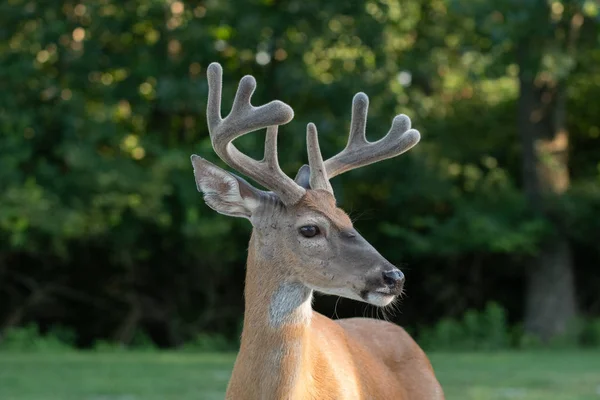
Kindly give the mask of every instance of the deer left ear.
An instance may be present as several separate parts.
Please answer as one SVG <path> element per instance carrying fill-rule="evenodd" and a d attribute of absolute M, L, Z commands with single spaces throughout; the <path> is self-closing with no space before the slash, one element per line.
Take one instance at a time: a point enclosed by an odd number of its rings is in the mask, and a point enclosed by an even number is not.
<path fill-rule="evenodd" d="M 191 160 L 193 165 L 195 178 L 198 190 L 204 194 L 204 200 L 209 207 L 220 213 L 225 215 L 250 219 L 253 213 L 260 207 L 261 191 L 255 188 L 243 179 L 232 174 L 196 155 L 192 155 Z"/>
<path fill-rule="evenodd" d="M 310 185 L 310 169 L 309 165 L 305 164 L 298 170 L 298 171 L 296 176 L 294 180 L 298 185 L 307 190 L 311 188 Z"/>

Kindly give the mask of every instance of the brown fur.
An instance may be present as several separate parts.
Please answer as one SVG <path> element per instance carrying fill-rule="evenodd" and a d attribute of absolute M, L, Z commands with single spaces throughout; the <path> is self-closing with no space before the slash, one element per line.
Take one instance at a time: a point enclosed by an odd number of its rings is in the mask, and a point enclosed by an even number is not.
<path fill-rule="evenodd" d="M 402 328 L 387 322 L 369 319 L 357 318 L 333 321 L 314 311 L 308 321 L 273 327 L 269 322 L 269 304 L 279 284 L 287 279 L 285 271 L 279 266 L 281 262 L 295 263 L 294 254 L 281 247 L 275 252 L 265 252 L 256 230 L 250 242 L 245 291 L 246 306 L 240 350 L 227 391 L 226 399 L 313 399 L 326 400 L 363 399 L 436 400 L 445 398 L 426 355 L 414 341 Z M 326 196 L 309 195 L 297 208 L 299 213 L 304 208 L 309 208 L 325 215 L 337 226 L 344 230 L 351 226 L 349 218 Z"/>
<path fill-rule="evenodd" d="M 337 229 L 341 230 L 347 230 L 352 229 L 352 222 L 348 215 L 341 209 L 336 206 L 335 198 L 329 193 L 323 190 L 311 190 L 306 193 L 301 202 L 297 207 L 300 211 L 304 208 L 317 212 L 328 218 Z"/>
<path fill-rule="evenodd" d="M 377 305 L 386 305 L 401 292 L 402 287 L 386 282 L 387 273 L 393 272 L 401 276 L 399 270 L 374 249 L 353 227 L 346 213 L 337 208 L 332 194 L 323 190 L 308 190 L 296 205 L 286 207 L 274 195 L 258 191 L 249 184 L 196 156 L 193 160 L 197 184 L 210 207 L 226 215 L 249 218 L 254 228 L 250 242 L 245 287 L 245 311 L 241 345 L 226 395 L 226 399 L 245 400 L 271 399 L 368 400 L 384 399 L 417 400 L 438 400 L 444 398 L 427 357 L 419 347 L 402 328 L 386 322 L 361 318 L 333 321 L 313 311 L 311 305 L 313 290 L 368 302 Z M 319 233 L 312 237 L 301 235 L 300 227 L 317 226 Z"/>

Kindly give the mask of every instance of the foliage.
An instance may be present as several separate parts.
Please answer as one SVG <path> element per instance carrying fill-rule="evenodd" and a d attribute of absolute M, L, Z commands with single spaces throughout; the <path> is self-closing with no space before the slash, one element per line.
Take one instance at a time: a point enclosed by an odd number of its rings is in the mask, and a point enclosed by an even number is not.
<path fill-rule="evenodd" d="M 30 324 L 24 327 L 7 329 L 0 339 L 0 351 L 39 352 L 60 352 L 73 350 L 74 340 L 74 332 L 64 327 L 58 327 L 44 335 L 40 333 L 36 324 Z"/>
<path fill-rule="evenodd" d="M 420 333 L 419 342 L 425 349 L 452 351 L 500 350 L 507 349 L 510 345 L 510 333 L 506 318 L 505 310 L 496 303 L 489 303 L 483 311 L 470 310 L 466 312 L 461 320 L 446 318 L 438 322 L 434 327 L 426 328 Z"/>
<path fill-rule="evenodd" d="M 204 116 L 207 90 L 204 74 L 209 61 L 220 61 L 224 67 L 224 105 L 232 101 L 238 79 L 247 72 L 258 77 L 255 105 L 278 97 L 294 107 L 296 120 L 280 129 L 281 167 L 291 175 L 305 160 L 304 126 L 311 120 L 320 128 L 323 152 L 328 156 L 345 146 L 352 94 L 364 90 L 370 97 L 369 140 L 385 134 L 394 113 L 407 113 L 424 136 L 420 145 L 409 154 L 346 174 L 333 182 L 340 205 L 349 211 L 359 229 L 390 261 L 406 268 L 409 294 L 397 322 L 424 326 L 484 305 L 488 298 L 498 299 L 508 314 L 471 314 L 458 324 L 445 320 L 429 333 L 432 342 L 493 349 L 505 342 L 507 333 L 492 332 L 494 325 L 522 319 L 524 275 L 542 240 L 557 231 L 528 206 L 521 192 L 521 151 L 516 133 L 517 71 L 511 58 L 519 38 L 538 25 L 522 19 L 534 2 L 502 1 L 497 10 L 485 1 L 426 0 L 346 2 L 292 1 L 207 2 L 103 0 L 41 2 L 16 0 L 0 2 L 0 329 L 6 339 L 15 326 L 61 324 L 77 333 L 77 347 L 128 347 L 178 346 L 192 342 L 197 349 L 225 346 L 239 334 L 245 259 L 249 228 L 246 222 L 220 216 L 204 205 L 192 179 L 189 156 L 196 152 L 214 161 Z M 554 217 L 562 224 L 576 250 L 580 307 L 597 316 L 599 204 L 600 115 L 595 107 L 600 90 L 597 10 L 590 1 L 555 1 L 564 11 L 543 40 L 557 50 L 543 59 L 550 72 L 568 76 L 569 129 L 572 189 L 553 204 Z M 586 16 L 581 33 L 585 51 L 567 57 L 560 31 L 579 10 Z M 262 153 L 261 133 L 240 139 L 240 147 L 254 155 Z M 322 311 L 331 315 L 335 307 L 321 302 Z M 339 305 L 338 314 L 349 313 L 353 306 Z"/>
<path fill-rule="evenodd" d="M 450 351 L 454 352 L 477 351 L 496 351 L 517 348 L 526 350 L 539 349 L 573 349 L 581 347 L 600 348 L 600 319 L 596 318 L 581 319 L 572 325 L 571 329 L 564 335 L 544 344 L 537 337 L 526 334 L 520 325 L 510 326 L 506 318 L 506 311 L 496 303 L 490 301 L 482 311 L 468 310 L 460 319 L 444 318 L 432 327 L 425 327 L 412 333 L 420 345 L 428 351 Z M 15 352 L 24 353 L 75 351 L 76 342 L 75 332 L 68 328 L 60 326 L 53 327 L 44 334 L 40 333 L 40 329 L 34 323 L 23 327 L 7 329 L 0 341 L 0 352 Z M 200 333 L 177 350 L 188 353 L 203 353 L 232 352 L 237 350 L 238 344 L 230 340 L 223 335 Z M 158 349 L 154 342 L 143 331 L 138 331 L 129 345 L 107 340 L 97 340 L 92 347 L 93 351 L 99 353 L 128 352 L 156 352 Z"/>
<path fill-rule="evenodd" d="M 98 340 L 94 342 L 92 349 L 97 352 L 122 352 L 126 351 L 153 352 L 158 350 L 157 346 L 145 332 L 141 331 L 137 331 L 134 336 L 133 340 L 127 345 L 117 342 L 105 340 Z"/>
<path fill-rule="evenodd" d="M 232 342 L 222 335 L 216 334 L 212 334 L 200 333 L 188 343 L 184 344 L 181 348 L 182 351 L 189 352 L 201 352 L 207 353 L 214 352 L 235 351 L 237 348 L 237 344 Z"/>
<path fill-rule="evenodd" d="M 524 332 L 521 324 L 512 326 L 508 323 L 505 310 L 496 303 L 490 301 L 482 311 L 468 310 L 460 319 L 444 318 L 431 327 L 424 327 L 418 331 L 417 340 L 420 345 L 429 351 L 451 351 L 455 352 L 474 351 L 495 351 L 513 349 L 531 350 L 536 349 L 553 349 L 557 350 L 570 349 L 581 347 L 597 347 L 600 342 L 600 324 L 598 319 L 581 319 L 573 323 L 566 333 L 553 339 L 547 343 L 543 343 L 539 338 Z"/>
<path fill-rule="evenodd" d="M 595 347 L 600 347 L 600 319 L 597 318 L 588 320 L 585 324 L 581 332 L 581 341 L 584 346 Z"/>

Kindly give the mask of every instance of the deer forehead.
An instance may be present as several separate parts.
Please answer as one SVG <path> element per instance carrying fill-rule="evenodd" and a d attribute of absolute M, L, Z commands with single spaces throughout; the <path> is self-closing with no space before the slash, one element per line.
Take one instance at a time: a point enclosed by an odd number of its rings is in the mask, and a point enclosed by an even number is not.
<path fill-rule="evenodd" d="M 335 198 L 328 192 L 324 190 L 308 190 L 297 206 L 297 210 L 310 210 L 321 214 L 329 220 L 338 230 L 349 230 L 353 228 L 352 222 L 347 214 L 341 209 L 336 206 Z"/>

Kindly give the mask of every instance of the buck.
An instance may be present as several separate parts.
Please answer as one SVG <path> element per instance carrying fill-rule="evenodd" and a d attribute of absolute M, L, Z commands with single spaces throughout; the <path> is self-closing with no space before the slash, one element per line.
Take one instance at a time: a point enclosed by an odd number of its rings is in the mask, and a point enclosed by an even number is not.
<path fill-rule="evenodd" d="M 395 116 L 388 134 L 377 142 L 368 142 L 365 135 L 368 97 L 360 92 L 353 99 L 350 134 L 346 149 L 324 162 L 321 154 L 315 124 L 307 125 L 308 165 L 302 166 L 293 180 L 280 169 L 277 154 L 277 128 L 293 119 L 293 110 L 286 104 L 277 100 L 256 108 L 249 102 L 257 84 L 253 76 L 244 76 L 240 82 L 231 111 L 225 119 L 221 115 L 222 67 L 214 62 L 207 69 L 209 89 L 207 111 L 207 119 L 213 150 L 226 164 L 270 190 L 259 190 L 240 177 L 228 172 L 196 155 L 191 156 L 197 187 L 209 207 L 222 214 L 249 219 L 253 228 L 249 245 L 245 289 L 245 310 L 240 348 L 226 393 L 226 399 L 411 399 L 444 399 L 443 394 L 426 354 L 401 327 L 385 321 L 363 318 L 332 320 L 314 311 L 311 304 L 314 291 L 362 301 L 378 306 L 389 305 L 403 291 L 404 275 L 373 248 L 354 228 L 347 214 L 337 207 L 330 179 L 347 171 L 398 155 L 410 149 L 420 140 L 419 132 L 410 128 L 410 119 L 404 115 Z M 264 158 L 258 161 L 240 152 L 232 142 L 235 138 L 266 127 Z"/>

